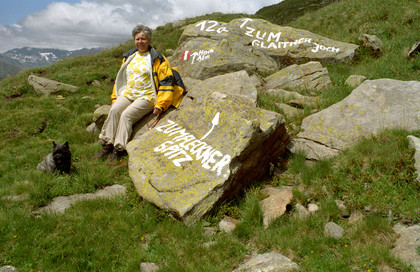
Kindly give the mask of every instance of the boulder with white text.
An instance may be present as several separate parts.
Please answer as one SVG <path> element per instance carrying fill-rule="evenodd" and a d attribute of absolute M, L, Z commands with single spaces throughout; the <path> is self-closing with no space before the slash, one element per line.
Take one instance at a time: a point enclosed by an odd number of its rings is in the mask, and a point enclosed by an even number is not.
<path fill-rule="evenodd" d="M 179 110 L 170 112 L 161 119 L 155 128 L 135 137 L 127 146 L 129 157 L 129 172 L 138 193 L 142 198 L 170 212 L 187 224 L 194 223 L 224 200 L 236 194 L 243 186 L 261 178 L 271 163 L 284 153 L 290 140 L 286 131 L 283 115 L 258 108 L 252 98 L 230 92 L 235 89 L 240 91 L 243 87 L 234 87 L 225 90 L 212 82 L 213 78 L 207 81 L 196 84 L 196 89 L 189 92 L 182 102 Z M 217 81 L 222 82 L 229 78 L 242 76 L 241 84 L 250 79 L 246 74 L 240 72 L 218 77 Z"/>
<path fill-rule="evenodd" d="M 215 21 L 201 21 L 186 27 L 181 37 L 177 48 L 174 54 L 170 59 L 171 64 L 179 68 L 183 76 L 199 79 L 204 79 L 227 72 L 245 70 L 251 75 L 255 73 L 265 77 L 275 72 L 279 69 L 294 64 L 301 64 L 312 60 L 321 62 L 321 64 L 351 61 L 359 47 L 358 45 L 337 41 L 303 30 L 276 25 L 261 19 L 240 18 L 227 23 L 223 23 Z"/>

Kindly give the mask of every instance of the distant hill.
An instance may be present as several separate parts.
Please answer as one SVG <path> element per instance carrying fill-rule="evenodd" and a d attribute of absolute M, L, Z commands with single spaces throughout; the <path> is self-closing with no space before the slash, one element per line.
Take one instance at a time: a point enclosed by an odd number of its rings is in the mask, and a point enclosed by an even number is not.
<path fill-rule="evenodd" d="M 265 19 L 276 24 L 280 25 L 284 25 L 292 21 L 308 12 L 316 10 L 339 0 L 298 0 L 300 1 L 292 0 L 285 0 L 280 3 L 265 7 L 262 8 L 256 12 L 256 15 L 260 16 Z"/>
<path fill-rule="evenodd" d="M 28 47 L 24 47 L 19 49 L 13 49 L 1 54 L 0 55 L 0 79 L 2 79 L 8 75 L 12 75 L 16 74 L 21 70 L 29 68 L 39 67 L 46 66 L 50 65 L 61 59 L 75 57 L 75 56 L 90 55 L 100 52 L 104 48 L 93 48 L 89 49 L 85 48 L 71 51 L 55 49 L 36 48 Z"/>
<path fill-rule="evenodd" d="M 17 63 L 14 63 L 14 60 L 0 55 L 0 80 L 4 78 L 8 75 L 14 75 L 18 73 L 20 71 L 24 69 L 25 69 L 25 67 Z"/>

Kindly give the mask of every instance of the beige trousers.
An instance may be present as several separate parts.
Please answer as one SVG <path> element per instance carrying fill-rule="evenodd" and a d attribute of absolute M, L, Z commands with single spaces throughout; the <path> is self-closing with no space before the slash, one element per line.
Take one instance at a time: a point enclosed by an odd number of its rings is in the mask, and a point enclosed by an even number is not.
<path fill-rule="evenodd" d="M 126 149 L 126 146 L 131 136 L 133 125 L 148 113 L 153 110 L 155 103 L 154 98 L 150 101 L 143 99 L 130 100 L 123 95 L 120 95 L 113 104 L 110 110 L 99 137 L 105 144 L 113 144 L 116 149 L 121 151 Z"/>

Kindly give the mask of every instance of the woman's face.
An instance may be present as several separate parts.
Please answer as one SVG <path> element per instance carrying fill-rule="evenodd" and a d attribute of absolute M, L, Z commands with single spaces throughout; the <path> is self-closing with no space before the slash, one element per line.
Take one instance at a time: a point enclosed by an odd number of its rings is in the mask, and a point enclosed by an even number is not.
<path fill-rule="evenodd" d="M 139 32 L 141 33 L 136 34 L 134 38 L 135 44 L 137 48 L 140 53 L 144 53 L 148 51 L 150 43 L 150 41 L 147 37 L 143 32 Z"/>

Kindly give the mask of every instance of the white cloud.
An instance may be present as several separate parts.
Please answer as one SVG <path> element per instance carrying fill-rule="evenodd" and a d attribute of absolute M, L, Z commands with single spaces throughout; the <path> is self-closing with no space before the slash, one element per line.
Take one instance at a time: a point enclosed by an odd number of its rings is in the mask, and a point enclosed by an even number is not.
<path fill-rule="evenodd" d="M 0 26 L 0 40 L 9 42 L 0 44 L 0 52 L 26 46 L 32 47 L 53 48 L 72 50 L 87 47 L 109 46 L 119 44 L 131 38 L 131 31 L 134 26 L 139 23 L 147 25 L 153 28 L 177 20 L 214 12 L 233 13 L 245 13 L 252 14 L 262 7 L 280 2 L 277 0 L 159 0 L 105 0 L 101 1 L 95 0 L 84 0 L 79 3 L 73 4 L 62 2 L 56 2 L 51 4 L 44 10 L 29 15 L 16 25 Z"/>

